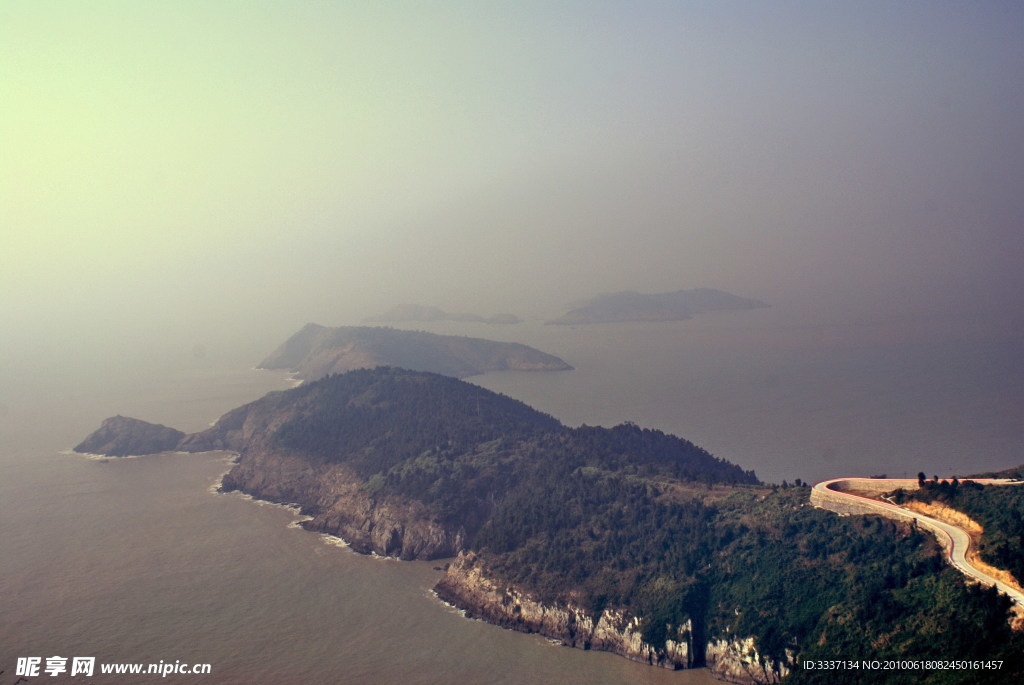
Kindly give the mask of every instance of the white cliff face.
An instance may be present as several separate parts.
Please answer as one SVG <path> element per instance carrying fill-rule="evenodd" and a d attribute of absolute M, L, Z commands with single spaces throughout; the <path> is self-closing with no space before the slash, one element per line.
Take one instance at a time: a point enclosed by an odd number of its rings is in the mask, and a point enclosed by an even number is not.
<path fill-rule="evenodd" d="M 738 684 L 759 683 L 779 683 L 790 671 L 789 666 L 793 661 L 794 655 L 787 649 L 787 658 L 783 664 L 764 657 L 757 651 L 754 637 L 738 638 L 709 640 L 705 653 L 707 666 L 717 678 Z"/>
<path fill-rule="evenodd" d="M 605 608 L 595 622 L 593 617 L 582 608 L 569 604 L 562 606 L 545 605 L 513 587 L 501 587 L 491 580 L 477 563 L 476 555 L 470 553 L 459 555 L 435 589 L 439 597 L 464 609 L 469 616 L 480 618 L 501 626 L 527 632 L 534 632 L 559 640 L 567 646 L 613 652 L 636 661 L 672 669 L 692 667 L 691 628 L 689 622 L 671 631 L 677 638 L 668 640 L 664 648 L 657 648 L 643 641 L 638 618 L 628 616 L 620 610 Z"/>
<path fill-rule="evenodd" d="M 787 667 L 762 658 L 756 649 L 753 638 L 712 641 L 702 655 L 694 645 L 691 621 L 668 631 L 673 637 L 662 647 L 655 647 L 643 640 L 640 628 L 641 618 L 629 616 L 620 609 L 605 608 L 596 621 L 582 608 L 568 604 L 558 606 L 546 605 L 515 588 L 499 585 L 487 575 L 473 553 L 459 554 L 435 589 L 439 597 L 465 610 L 469 616 L 483 619 L 501 626 L 527 632 L 536 632 L 573 647 L 609 651 L 636 661 L 672 669 L 689 668 L 706 662 L 717 678 L 743 684 L 777 683 L 789 672 Z"/>

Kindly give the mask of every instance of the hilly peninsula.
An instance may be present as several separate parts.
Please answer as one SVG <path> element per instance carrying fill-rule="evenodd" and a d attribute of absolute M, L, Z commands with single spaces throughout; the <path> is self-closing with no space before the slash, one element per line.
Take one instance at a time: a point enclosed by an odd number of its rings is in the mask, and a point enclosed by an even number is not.
<path fill-rule="evenodd" d="M 670 292 L 650 294 L 627 291 L 599 295 L 560 317 L 546 322 L 547 324 L 568 325 L 620 322 L 665 321 L 685 320 L 702 313 L 718 311 L 751 309 L 767 307 L 766 303 L 752 299 L 744 298 L 719 290 L 706 288 Z"/>
<path fill-rule="evenodd" d="M 230 450 L 239 454 L 221 487 L 301 507 L 307 529 L 342 537 L 357 551 L 409 559 L 450 558 L 434 591 L 470 615 L 513 629 L 544 634 L 569 646 L 610 651 L 638 661 L 670 668 L 709 667 L 717 677 L 736 683 L 846 683 L 833 672 L 804 667 L 825 660 L 951 659 L 999 661 L 999 670 L 934 670 L 913 673 L 915 683 L 1013 683 L 1024 674 L 1024 637 L 1009 628 L 1007 598 L 969 585 L 944 562 L 935 539 L 907 524 L 869 516 L 840 517 L 808 505 L 809 487 L 761 484 L 753 473 L 720 459 L 684 439 L 632 425 L 570 428 L 522 403 L 456 379 L 435 374 L 384 367 L 334 374 L 287 391 L 276 392 L 227 413 L 210 429 L 183 437 L 174 448 L 185 451 Z M 908 683 L 905 671 L 871 671 L 871 683 Z"/>
<path fill-rule="evenodd" d="M 412 304 L 403 304 L 394 307 L 380 315 L 365 320 L 371 323 L 397 323 L 443 321 L 449 321 L 494 324 L 513 324 L 520 323 L 521 319 L 517 316 L 512 314 L 498 314 L 488 317 L 467 313 L 449 313 L 437 307 Z"/>
<path fill-rule="evenodd" d="M 571 366 L 559 358 L 523 344 L 380 327 L 347 326 L 330 328 L 311 323 L 305 326 L 259 364 L 260 369 L 287 369 L 303 380 L 314 380 L 333 373 L 342 373 L 356 369 L 380 366 L 393 366 L 442 374 L 461 378 L 492 371 L 508 370 L 527 371 L 551 371 L 572 370 Z"/>

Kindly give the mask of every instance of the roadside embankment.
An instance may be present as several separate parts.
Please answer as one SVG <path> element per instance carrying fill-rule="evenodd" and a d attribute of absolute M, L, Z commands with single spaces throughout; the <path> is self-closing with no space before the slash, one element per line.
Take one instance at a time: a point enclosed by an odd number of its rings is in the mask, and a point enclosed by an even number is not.
<path fill-rule="evenodd" d="M 867 494 L 881 495 L 900 488 L 910 491 L 919 489 L 919 481 L 911 479 L 838 478 L 818 483 L 812 488 L 810 500 L 813 505 L 844 515 L 879 514 L 898 520 L 910 521 L 915 518 L 912 514 L 892 505 L 866 497 Z"/>
<path fill-rule="evenodd" d="M 916 490 L 920 487 L 916 480 L 905 479 L 838 478 L 814 484 L 810 500 L 813 505 L 844 515 L 875 514 L 902 521 L 912 522 L 919 527 L 933 533 L 943 547 L 950 563 L 964 574 L 986 585 L 993 585 L 1009 597 L 1019 606 L 1024 606 L 1024 594 L 1016 587 L 1006 583 L 974 565 L 968 557 L 971 546 L 971 537 L 963 528 L 893 504 L 887 501 L 866 496 L 873 494 L 881 495 L 897 489 Z M 973 479 L 977 482 L 988 485 L 1018 485 L 1021 483 L 1007 479 Z"/>

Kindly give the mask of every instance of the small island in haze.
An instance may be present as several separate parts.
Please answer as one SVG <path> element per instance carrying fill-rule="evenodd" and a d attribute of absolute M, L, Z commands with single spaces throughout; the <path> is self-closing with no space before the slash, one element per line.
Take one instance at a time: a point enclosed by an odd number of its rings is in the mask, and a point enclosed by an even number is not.
<path fill-rule="evenodd" d="M 260 369 L 287 369 L 303 380 L 315 380 L 329 374 L 379 366 L 393 366 L 448 375 L 461 378 L 491 371 L 511 370 L 524 371 L 560 371 L 573 369 L 564 360 L 523 344 L 378 327 L 347 326 L 331 328 L 309 323 L 259 364 Z"/>
<path fill-rule="evenodd" d="M 404 304 L 393 307 L 383 314 L 364 320 L 369 323 L 394 323 L 444 321 L 465 322 L 493 324 L 516 324 L 522 321 L 519 317 L 513 314 L 498 314 L 488 317 L 466 313 L 449 313 L 437 307 L 412 304 Z"/>
<path fill-rule="evenodd" d="M 803 665 L 827 660 L 950 659 L 1001 661 L 1000 679 L 977 680 L 978 671 L 961 671 L 948 683 L 1012 682 L 1023 673 L 1024 634 L 1010 630 L 1007 597 L 968 584 L 944 559 L 935 538 L 911 525 L 874 516 L 841 516 L 809 506 L 807 485 L 772 485 L 683 439 L 634 425 L 571 428 L 523 403 L 457 379 L 430 373 L 380 367 L 328 376 L 290 390 L 274 392 L 225 414 L 210 429 L 182 437 L 173 449 L 191 452 L 230 450 L 239 454 L 220 487 L 278 503 L 297 504 L 308 518 L 304 528 L 344 538 L 355 551 L 409 559 L 452 558 L 434 589 L 438 596 L 474 616 L 511 629 L 542 634 L 569 646 L 608 651 L 645 663 L 671 668 L 707 667 L 718 677 L 738 684 L 836 682 Z M 107 422 L 82 445 L 115 444 L 123 448 L 154 424 Z M 872 671 L 872 682 L 906 682 L 901 671 Z"/>
<path fill-rule="evenodd" d="M 79 453 L 118 457 L 151 454 L 174 450 L 187 434 L 169 427 L 119 415 L 105 419 L 100 427 L 73 449 Z"/>
<path fill-rule="evenodd" d="M 597 323 L 686 320 L 698 314 L 717 311 L 752 309 L 768 307 L 766 303 L 754 299 L 744 298 L 719 290 L 707 288 L 690 289 L 671 292 L 650 294 L 627 291 L 599 295 L 575 308 L 560 317 L 546 322 L 547 324 L 562 325 L 592 324 Z"/>

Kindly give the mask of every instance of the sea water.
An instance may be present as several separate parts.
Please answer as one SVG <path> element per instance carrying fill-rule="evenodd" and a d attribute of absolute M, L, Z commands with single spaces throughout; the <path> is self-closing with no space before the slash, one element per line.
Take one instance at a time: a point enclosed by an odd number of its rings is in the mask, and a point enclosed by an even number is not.
<path fill-rule="evenodd" d="M 124 683 L 362 683 L 563 683 L 596 684 L 713 682 L 705 670 L 677 674 L 610 655 L 556 646 L 539 636 L 516 633 L 465 618 L 430 593 L 444 562 L 403 562 L 356 554 L 339 541 L 296 528 L 296 512 L 239 495 L 213 492 L 232 455 L 171 453 L 128 459 L 89 459 L 68 450 L 110 414 L 121 413 L 195 432 L 222 413 L 272 390 L 291 387 L 284 375 L 253 370 L 249 359 L 222 367 L 185 358 L 178 364 L 136 365 L 130 369 L 64 368 L 58 380 L 7 370 L 0 436 L 0 684 L 15 683 L 18 658 L 60 658 L 95 657 L 94 677 L 49 676 L 43 671 L 29 682 Z M 180 664 L 210 664 L 209 675 L 99 675 L 99 663 Z"/>
<path fill-rule="evenodd" d="M 18 657 L 95 657 L 98 663 L 209 663 L 210 675 L 38 677 L 43 682 L 377 683 L 707 683 L 707 671 L 671 673 L 606 654 L 557 647 L 540 637 L 506 631 L 462 616 L 429 593 L 443 562 L 400 562 L 358 555 L 338 541 L 300 530 L 293 510 L 213 492 L 231 457 L 225 453 L 159 455 L 132 459 L 91 460 L 67 451 L 108 416 L 119 413 L 192 431 L 202 430 L 226 410 L 293 384 L 282 374 L 251 369 L 254 359 L 183 354 L 122 359 L 7 361 L 0 396 L 0 684 L 14 682 Z M 525 342 L 565 358 L 576 370 L 553 373 L 492 372 L 469 380 L 522 400 L 570 424 L 611 425 L 627 420 L 678 434 L 772 481 L 812 480 L 841 475 L 962 474 L 1024 463 L 1021 410 L 1024 405 L 1024 343 L 1018 338 L 974 339 L 954 336 L 930 341 L 786 327 L 774 309 L 706 316 L 686 322 L 559 327 L 537 321 L 511 326 L 435 323 L 407 327 Z"/>

